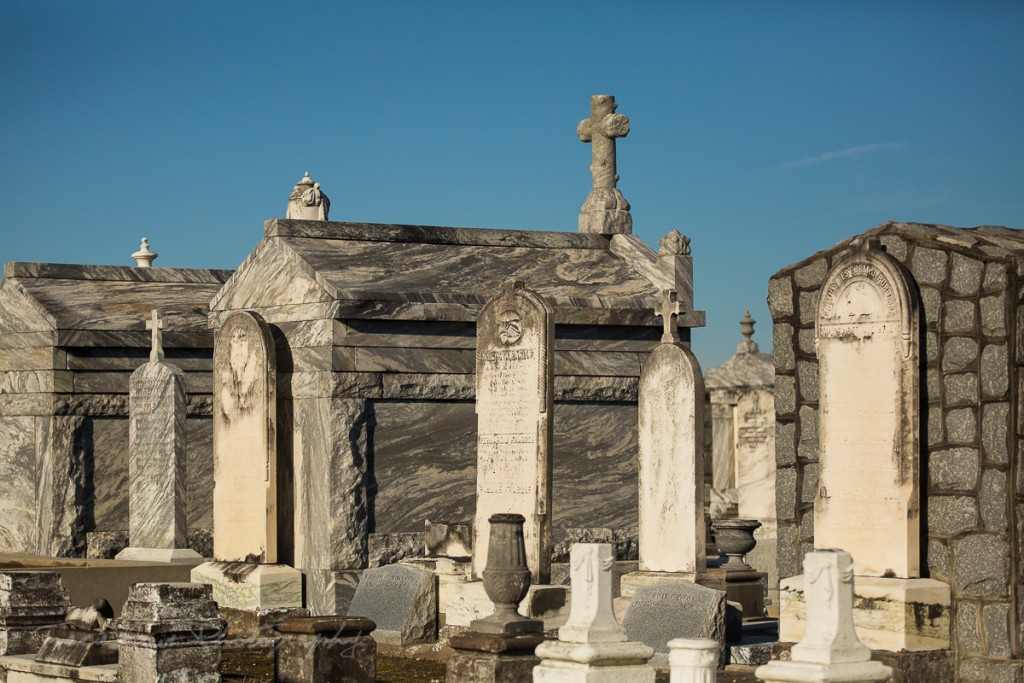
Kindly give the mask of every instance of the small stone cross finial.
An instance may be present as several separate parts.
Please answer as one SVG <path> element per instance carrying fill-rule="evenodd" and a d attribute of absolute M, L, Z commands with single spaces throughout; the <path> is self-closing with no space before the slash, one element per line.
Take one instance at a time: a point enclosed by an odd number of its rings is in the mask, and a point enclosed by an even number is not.
<path fill-rule="evenodd" d="M 661 341 L 663 343 L 676 343 L 681 341 L 678 332 L 677 316 L 683 312 L 680 304 L 678 300 L 677 292 L 669 290 L 664 290 L 662 301 L 655 310 L 656 315 L 663 318 L 664 331 Z"/>
<path fill-rule="evenodd" d="M 162 331 L 164 324 L 160 316 L 158 309 L 153 309 L 151 319 L 146 321 L 146 329 L 152 330 L 152 345 L 150 357 L 150 362 L 159 362 L 164 360 L 164 351 L 162 345 Z"/>
<path fill-rule="evenodd" d="M 617 188 L 617 176 L 615 138 L 625 137 L 630 131 L 629 120 L 626 116 L 614 113 L 617 106 L 613 95 L 596 95 L 591 97 L 591 118 L 581 120 L 577 128 L 577 133 L 581 141 L 592 144 L 592 163 L 590 167 L 593 180 L 592 189 L 582 207 L 579 219 L 579 232 L 603 234 L 632 234 L 632 221 L 629 204 Z"/>

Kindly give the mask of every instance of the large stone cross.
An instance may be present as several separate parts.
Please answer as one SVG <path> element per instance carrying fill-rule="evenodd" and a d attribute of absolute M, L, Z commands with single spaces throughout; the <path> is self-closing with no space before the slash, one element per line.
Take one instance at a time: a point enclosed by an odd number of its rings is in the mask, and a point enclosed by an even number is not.
<path fill-rule="evenodd" d="M 150 357 L 150 362 L 159 362 L 164 360 L 164 351 L 162 345 L 162 331 L 164 324 L 160 316 L 158 309 L 153 309 L 151 319 L 146 321 L 146 329 L 152 331 L 152 345 Z"/>
<path fill-rule="evenodd" d="M 655 314 L 663 318 L 664 331 L 661 341 L 663 343 L 676 343 L 681 341 L 678 331 L 678 327 L 677 316 L 683 312 L 682 307 L 678 301 L 677 291 L 664 290 L 662 301 L 655 309 Z"/>
<path fill-rule="evenodd" d="M 617 106 L 613 95 L 596 95 L 591 97 L 591 117 L 580 121 L 577 128 L 577 133 L 581 141 L 592 144 L 592 189 L 583 205 L 579 219 L 579 231 L 602 234 L 631 233 L 632 222 L 628 203 L 617 188 L 616 147 L 614 138 L 625 137 L 631 128 L 627 116 L 614 113 Z"/>

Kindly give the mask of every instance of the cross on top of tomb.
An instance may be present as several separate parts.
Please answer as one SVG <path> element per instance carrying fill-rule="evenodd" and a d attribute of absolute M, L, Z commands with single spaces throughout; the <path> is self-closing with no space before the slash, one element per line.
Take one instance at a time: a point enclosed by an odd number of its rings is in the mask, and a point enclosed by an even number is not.
<path fill-rule="evenodd" d="M 681 341 L 678 330 L 677 316 L 684 311 L 678 301 L 678 296 L 676 291 L 668 290 L 664 290 L 662 301 L 655 309 L 656 315 L 663 318 L 664 331 L 661 341 L 663 343 L 676 343 Z"/>
<path fill-rule="evenodd" d="M 164 323 L 160 316 L 158 309 L 153 309 L 150 320 L 146 320 L 146 329 L 152 331 L 152 345 L 150 357 L 150 362 L 159 362 L 164 360 L 164 351 L 162 345 L 162 330 L 164 327 Z"/>
<path fill-rule="evenodd" d="M 632 230 L 632 219 L 629 212 L 630 206 L 616 186 L 619 178 L 617 174 L 615 138 L 625 137 L 630 131 L 629 119 L 623 115 L 614 113 L 617 106 L 613 95 L 593 95 L 591 99 L 591 116 L 580 121 L 577 127 L 577 133 L 581 141 L 592 144 L 592 162 L 590 168 L 592 175 L 592 189 L 582 207 L 579 219 L 579 232 L 601 234 L 630 234 Z"/>

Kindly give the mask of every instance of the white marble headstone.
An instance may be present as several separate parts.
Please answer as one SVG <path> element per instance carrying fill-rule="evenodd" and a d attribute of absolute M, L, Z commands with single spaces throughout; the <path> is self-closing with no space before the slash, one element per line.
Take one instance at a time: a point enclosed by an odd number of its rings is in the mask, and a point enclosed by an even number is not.
<path fill-rule="evenodd" d="M 705 570 L 703 418 L 704 388 L 700 366 L 691 351 L 679 341 L 675 328 L 675 318 L 680 311 L 673 293 L 666 292 L 664 301 L 658 312 L 665 318 L 665 336 L 644 363 L 639 384 L 638 472 L 639 494 L 639 571 L 697 573 Z"/>
<path fill-rule="evenodd" d="M 256 563 L 274 563 L 277 559 L 276 450 L 276 375 L 274 346 L 269 327 L 258 315 L 243 311 L 230 315 L 216 332 L 214 355 L 214 558 L 219 561 L 234 561 Z"/>
<path fill-rule="evenodd" d="M 625 642 L 627 638 L 625 629 L 619 625 L 614 615 L 612 577 L 615 560 L 614 549 L 611 544 L 591 544 L 575 543 L 570 550 L 570 577 L 572 589 L 572 601 L 568 620 L 559 630 L 559 640 L 565 642 L 586 643 Z"/>
<path fill-rule="evenodd" d="M 850 252 L 833 266 L 823 285 L 818 306 L 816 330 L 820 393 L 820 469 L 814 519 L 815 548 L 844 548 L 852 554 L 858 575 L 910 578 L 919 577 L 919 448 L 918 309 L 905 273 L 894 259 L 882 252 L 875 241 L 863 240 L 851 247 Z"/>
<path fill-rule="evenodd" d="M 551 530 L 551 467 L 554 317 L 550 306 L 521 282 L 509 280 L 503 284 L 498 294 L 483 305 L 477 323 L 476 377 L 476 408 L 478 421 L 476 513 L 473 528 L 473 575 L 480 578 L 486 565 L 489 534 L 488 518 L 497 513 L 516 513 L 525 516 L 524 533 L 527 561 L 534 585 L 550 582 Z"/>

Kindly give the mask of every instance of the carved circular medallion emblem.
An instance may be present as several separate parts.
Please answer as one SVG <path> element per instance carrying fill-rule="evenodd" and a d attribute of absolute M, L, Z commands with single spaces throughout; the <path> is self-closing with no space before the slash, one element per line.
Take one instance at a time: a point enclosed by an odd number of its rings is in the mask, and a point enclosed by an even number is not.
<path fill-rule="evenodd" d="M 500 341 L 507 345 L 515 344 L 522 336 L 521 321 L 520 315 L 515 310 L 510 310 L 502 313 L 498 316 L 498 336 Z"/>

